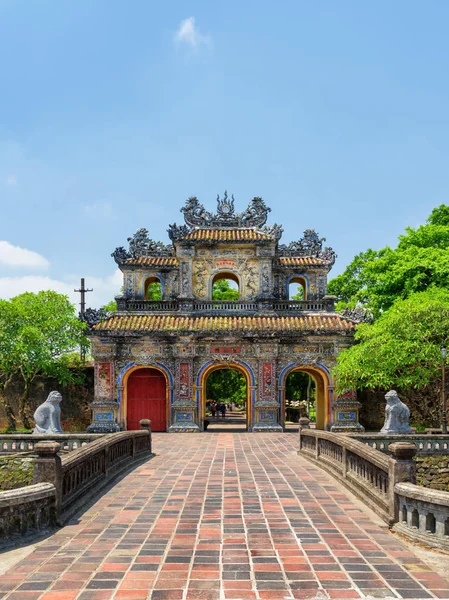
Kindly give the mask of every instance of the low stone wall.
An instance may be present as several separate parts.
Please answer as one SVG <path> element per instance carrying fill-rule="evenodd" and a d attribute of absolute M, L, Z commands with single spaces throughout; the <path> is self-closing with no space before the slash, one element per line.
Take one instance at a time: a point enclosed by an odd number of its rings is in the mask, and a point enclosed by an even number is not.
<path fill-rule="evenodd" d="M 425 488 L 416 485 L 416 464 L 413 457 L 416 452 L 415 446 L 409 442 L 411 436 L 407 436 L 407 442 L 395 442 L 387 447 L 393 457 L 347 435 L 302 429 L 300 433 L 300 448 L 298 453 L 305 456 L 337 478 L 397 531 L 413 540 L 433 547 L 449 550 L 449 493 Z"/>
<path fill-rule="evenodd" d="M 444 455 L 439 454 L 429 455 L 419 455 L 415 457 L 416 467 L 416 476 L 417 484 L 427 488 L 449 492 L 449 454 L 445 453 Z"/>
<path fill-rule="evenodd" d="M 63 524 L 87 502 L 119 475 L 134 465 L 152 456 L 151 430 L 149 429 L 99 435 L 95 440 L 61 457 L 61 446 L 57 441 L 47 440 L 36 443 L 33 450 L 37 455 L 34 464 L 33 485 L 9 491 L 0 492 L 0 546 L 8 545 L 15 542 L 17 535 L 29 535 L 51 526 Z"/>
<path fill-rule="evenodd" d="M 82 447 L 91 442 L 101 438 L 105 434 L 70 433 L 70 434 L 0 434 L 0 455 L 5 454 L 23 451 L 33 451 L 36 444 L 42 441 L 50 440 L 59 443 L 62 451 L 71 451 Z"/>
<path fill-rule="evenodd" d="M 56 490 L 53 484 L 47 483 L 40 483 L 17 489 L 0 492 L 0 546 L 9 545 L 21 540 L 25 536 L 36 534 L 56 524 Z"/>

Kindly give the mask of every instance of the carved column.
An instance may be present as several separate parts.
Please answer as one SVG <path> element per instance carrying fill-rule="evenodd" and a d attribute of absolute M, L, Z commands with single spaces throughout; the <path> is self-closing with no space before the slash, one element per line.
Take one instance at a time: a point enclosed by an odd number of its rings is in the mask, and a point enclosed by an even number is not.
<path fill-rule="evenodd" d="M 170 432 L 199 432 L 203 428 L 200 422 L 201 415 L 197 415 L 197 405 L 193 396 L 193 357 L 179 356 L 182 352 L 178 347 L 175 351 L 178 355 L 175 360 L 175 380 L 174 401 L 171 407 L 171 424 L 168 430 Z"/>
<path fill-rule="evenodd" d="M 282 431 L 283 429 L 279 421 L 279 403 L 276 398 L 276 387 L 275 383 L 276 371 L 276 361 L 263 358 L 259 360 L 258 368 L 259 382 L 259 388 L 254 409 L 254 424 L 251 431 Z"/>
<path fill-rule="evenodd" d="M 90 433 L 110 433 L 119 431 L 121 427 L 117 424 L 118 410 L 118 404 L 114 398 L 114 365 L 113 360 L 114 346 L 101 346 L 97 347 L 93 346 L 92 350 L 95 361 L 94 374 L 94 400 L 89 407 L 92 409 L 92 422 L 86 430 Z"/>

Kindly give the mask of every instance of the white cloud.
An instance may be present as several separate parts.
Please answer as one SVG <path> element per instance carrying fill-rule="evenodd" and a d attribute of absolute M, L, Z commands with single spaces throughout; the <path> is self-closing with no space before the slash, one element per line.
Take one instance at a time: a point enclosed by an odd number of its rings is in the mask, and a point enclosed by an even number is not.
<path fill-rule="evenodd" d="M 61 281 L 50 277 L 42 276 L 26 275 L 28 276 L 6 277 L 0 277 L 0 298 L 7 299 L 14 297 L 25 292 L 36 292 L 46 290 L 52 290 L 67 295 L 73 304 L 79 307 L 80 298 L 80 294 L 73 290 L 80 288 L 80 277 L 72 276 L 66 281 Z M 104 278 L 100 278 L 85 276 L 85 283 L 87 288 L 93 288 L 93 292 L 89 292 L 86 296 L 86 303 L 87 307 L 98 308 L 113 299 L 115 295 L 119 295 L 121 287 L 123 283 L 123 275 L 118 268 L 113 274 Z"/>
<path fill-rule="evenodd" d="M 117 216 L 112 205 L 108 202 L 104 201 L 83 206 L 83 212 L 86 216 L 98 221 L 109 220 L 109 221 L 117 219 Z"/>
<path fill-rule="evenodd" d="M 47 260 L 38 253 L 16 246 L 11 245 L 8 241 L 0 241 L 0 265 L 20 267 L 39 268 L 39 269 L 48 268 L 49 264 Z"/>
<path fill-rule="evenodd" d="M 174 36 L 174 41 L 178 44 L 185 44 L 193 49 L 198 49 L 200 45 L 207 44 L 210 42 L 210 38 L 201 34 L 195 23 L 195 17 L 189 17 L 181 22 Z"/>
<path fill-rule="evenodd" d="M 18 185 L 18 179 L 17 175 L 13 174 L 9 174 L 6 178 L 5 181 L 5 185 L 9 187 L 14 187 L 14 186 Z"/>

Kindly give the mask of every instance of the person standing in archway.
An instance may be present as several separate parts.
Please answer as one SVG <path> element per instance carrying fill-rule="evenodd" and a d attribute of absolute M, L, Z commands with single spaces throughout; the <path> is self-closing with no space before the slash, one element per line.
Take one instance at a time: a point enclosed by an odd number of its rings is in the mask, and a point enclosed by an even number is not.
<path fill-rule="evenodd" d="M 226 405 L 223 401 L 220 405 L 220 411 L 222 419 L 224 419 L 226 414 Z"/>

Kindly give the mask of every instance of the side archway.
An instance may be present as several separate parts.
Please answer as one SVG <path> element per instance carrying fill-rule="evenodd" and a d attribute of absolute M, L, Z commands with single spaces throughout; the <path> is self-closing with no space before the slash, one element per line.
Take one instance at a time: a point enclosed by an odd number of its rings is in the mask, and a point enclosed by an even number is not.
<path fill-rule="evenodd" d="M 149 418 L 152 422 L 152 430 L 157 431 L 166 431 L 170 423 L 170 410 L 173 400 L 173 377 L 170 371 L 161 363 L 157 362 L 146 365 L 136 362 L 129 364 L 121 370 L 117 381 L 120 427 L 126 430 L 135 428 L 139 418 Z M 154 407 L 155 411 L 152 418 L 151 414 L 139 415 L 139 410 L 129 410 L 131 401 L 151 401 L 152 399 L 157 400 Z M 133 377 L 129 386 L 130 378 L 134 373 L 143 375 L 140 382 L 138 377 Z M 151 412 L 151 404 L 147 402 L 146 408 L 147 412 Z"/>
<path fill-rule="evenodd" d="M 331 423 L 331 407 L 332 401 L 333 383 L 331 375 L 328 369 L 321 363 L 315 363 L 312 365 L 304 365 L 300 363 L 290 363 L 281 371 L 278 381 L 278 386 L 279 402 L 282 420 L 285 413 L 285 398 L 286 378 L 291 372 L 299 371 L 307 373 L 314 379 L 316 387 L 316 428 L 322 430 L 326 429 Z"/>
<path fill-rule="evenodd" d="M 207 362 L 199 369 L 196 379 L 196 391 L 197 413 L 200 417 L 200 428 L 203 429 L 203 425 L 206 413 L 206 385 L 207 377 L 214 371 L 220 369 L 234 369 L 243 374 L 246 380 L 246 389 L 247 397 L 246 402 L 247 410 L 246 419 L 247 429 L 250 430 L 253 422 L 254 408 L 256 393 L 256 386 L 254 373 L 251 367 L 243 361 L 238 360 L 230 362 L 223 361 L 221 362 L 212 360 Z"/>

